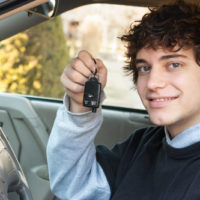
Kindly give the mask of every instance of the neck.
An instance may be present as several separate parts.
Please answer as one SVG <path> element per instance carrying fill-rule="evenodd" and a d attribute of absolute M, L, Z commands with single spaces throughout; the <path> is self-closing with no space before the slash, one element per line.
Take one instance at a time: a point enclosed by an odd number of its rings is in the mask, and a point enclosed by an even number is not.
<path fill-rule="evenodd" d="M 187 123 L 183 123 L 183 125 L 179 124 L 181 123 L 174 125 L 175 124 L 171 125 L 167 125 L 166 127 L 168 131 L 170 136 L 172 139 L 184 131 L 184 130 L 189 129 L 189 128 L 194 126 L 200 123 L 199 120 L 198 122 L 190 124 L 191 125 L 187 125 Z"/>

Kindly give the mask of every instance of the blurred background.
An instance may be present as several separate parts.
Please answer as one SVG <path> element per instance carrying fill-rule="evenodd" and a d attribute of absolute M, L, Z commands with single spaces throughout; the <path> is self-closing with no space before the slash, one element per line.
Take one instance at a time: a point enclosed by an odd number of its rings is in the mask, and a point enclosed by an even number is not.
<path fill-rule="evenodd" d="M 76 56 L 78 52 L 82 49 L 90 51 L 94 57 L 102 59 L 108 70 L 108 82 L 105 90 L 107 97 L 104 103 L 106 105 L 143 109 L 142 105 L 132 82 L 132 78 L 125 75 L 123 68 L 126 59 L 124 56 L 126 50 L 123 43 L 118 38 L 127 32 L 131 24 L 137 23 L 148 9 L 139 7 L 99 4 L 95 4 L 77 8 L 65 13 L 58 17 L 54 18 L 49 21 L 36 26 L 26 31 L 0 42 L 0 92 L 6 92 L 33 95 L 45 97 L 59 98 L 63 98 L 64 92 L 59 79 L 64 67 L 68 64 L 70 59 Z"/>

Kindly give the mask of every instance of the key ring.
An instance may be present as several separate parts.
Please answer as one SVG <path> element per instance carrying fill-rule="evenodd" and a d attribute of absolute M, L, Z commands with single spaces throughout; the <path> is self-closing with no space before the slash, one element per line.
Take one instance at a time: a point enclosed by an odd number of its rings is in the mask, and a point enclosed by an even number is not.
<path fill-rule="evenodd" d="M 93 73 L 95 77 L 97 73 L 97 64 L 95 59 L 93 57 L 93 60 L 95 64 L 95 72 Z"/>

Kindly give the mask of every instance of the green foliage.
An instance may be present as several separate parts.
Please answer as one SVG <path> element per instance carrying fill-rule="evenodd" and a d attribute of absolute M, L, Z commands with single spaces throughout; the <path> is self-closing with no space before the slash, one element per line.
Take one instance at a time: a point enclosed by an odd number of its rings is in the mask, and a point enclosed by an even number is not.
<path fill-rule="evenodd" d="M 64 68 L 69 60 L 69 55 L 62 27 L 62 22 L 60 16 L 47 22 L 43 23 L 24 32 L 16 35 L 4 41 L 0 42 L 0 81 L 1 79 L 0 90 L 2 92 L 6 92 L 26 94 L 51 97 L 62 98 L 64 91 L 60 83 L 59 78 Z"/>

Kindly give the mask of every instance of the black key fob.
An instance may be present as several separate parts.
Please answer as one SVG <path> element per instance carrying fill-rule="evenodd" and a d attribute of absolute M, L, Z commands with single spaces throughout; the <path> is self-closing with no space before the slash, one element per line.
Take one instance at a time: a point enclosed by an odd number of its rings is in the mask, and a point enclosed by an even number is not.
<path fill-rule="evenodd" d="M 87 107 L 91 107 L 92 108 L 92 112 L 96 112 L 96 110 L 99 106 L 100 102 L 101 86 L 101 82 L 100 84 L 95 76 L 91 77 L 85 84 L 84 96 L 83 101 L 83 106 Z"/>

